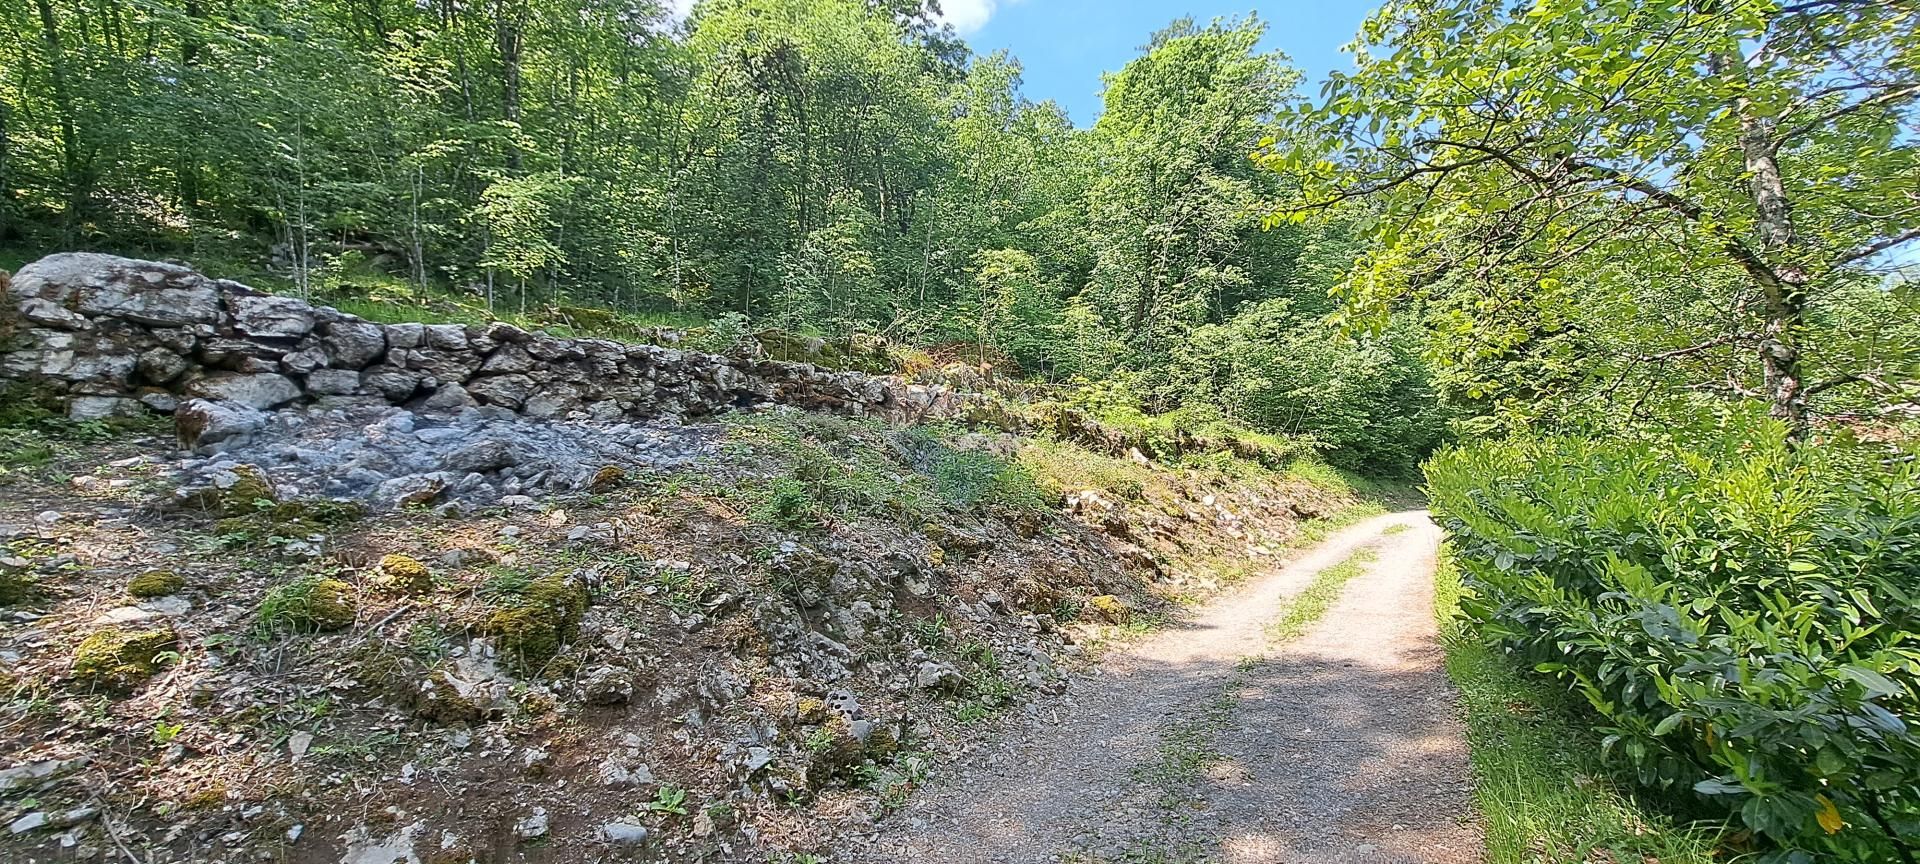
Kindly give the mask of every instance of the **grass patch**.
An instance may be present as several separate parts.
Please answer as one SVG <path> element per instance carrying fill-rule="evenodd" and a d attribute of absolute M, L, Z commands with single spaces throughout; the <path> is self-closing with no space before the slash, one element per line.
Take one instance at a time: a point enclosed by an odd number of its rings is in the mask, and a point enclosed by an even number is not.
<path fill-rule="evenodd" d="M 1325 540 L 1336 532 L 1366 520 L 1387 514 L 1389 509 L 1377 501 L 1364 500 L 1345 507 L 1331 515 L 1303 523 L 1297 535 L 1291 540 L 1290 545 L 1297 548 L 1315 545 Z"/>
<path fill-rule="evenodd" d="M 1323 617 L 1349 581 L 1363 572 L 1366 565 L 1377 559 L 1377 553 L 1371 547 L 1358 550 L 1342 561 L 1319 571 L 1306 589 L 1288 601 L 1282 612 L 1268 627 L 1268 635 L 1271 641 L 1284 642 L 1300 637 Z"/>
<path fill-rule="evenodd" d="M 1461 695 L 1487 844 L 1487 864 L 1536 864 L 1540 862 L 1657 861 L 1666 864 L 1707 864 L 1716 860 L 1720 825 L 1679 825 L 1674 818 L 1635 796 L 1600 763 L 1600 744 L 1575 697 L 1554 682 L 1522 673 L 1512 662 L 1477 640 L 1458 610 L 1462 586 L 1458 573 L 1445 553 L 1436 579 L 1436 601 L 1449 674 Z"/>

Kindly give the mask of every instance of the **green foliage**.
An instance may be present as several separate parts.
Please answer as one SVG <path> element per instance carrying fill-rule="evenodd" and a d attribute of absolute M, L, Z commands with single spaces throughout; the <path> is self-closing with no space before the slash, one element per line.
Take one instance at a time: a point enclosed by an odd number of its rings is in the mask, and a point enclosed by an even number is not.
<path fill-rule="evenodd" d="M 755 521 L 789 530 L 800 530 L 818 526 L 818 503 L 804 483 L 793 477 L 781 477 L 768 483 L 750 514 Z"/>
<path fill-rule="evenodd" d="M 1911 591 L 1920 573 L 1920 467 L 1911 453 L 1790 445 L 1779 423 L 1737 420 L 1689 447 L 1666 441 L 1527 438 L 1448 451 L 1427 466 L 1434 509 L 1453 538 L 1466 587 L 1461 606 L 1486 638 L 1572 684 L 1597 713 L 1607 752 L 1651 787 L 1696 792 L 1778 847 L 1845 861 L 1886 861 L 1913 854 L 1911 831 L 1920 815 L 1920 740 L 1907 725 L 1920 707 L 1920 611 Z"/>
<path fill-rule="evenodd" d="M 1542 862 L 1657 861 L 1669 864 L 1706 864 L 1720 859 L 1717 826 L 1679 827 L 1662 811 L 1668 800 L 1637 801 L 1630 781 L 1607 769 L 1585 702 L 1551 680 L 1525 674 L 1504 655 L 1481 639 L 1477 628 L 1460 614 L 1461 577 L 1450 556 L 1444 554 L 1436 578 L 1436 606 L 1449 673 L 1461 700 L 1475 776 L 1475 792 L 1485 833 L 1488 864 L 1538 864 Z"/>
<path fill-rule="evenodd" d="M 1356 45 L 1356 71 L 1330 77 L 1322 103 L 1290 114 L 1260 160 L 1292 183 L 1270 224 L 1287 225 L 1327 212 L 1352 220 L 1367 243 L 1338 287 L 1356 321 L 1378 325 L 1399 298 L 1431 299 L 1432 352 L 1454 396 L 1495 430 L 1516 429 L 1535 419 L 1588 428 L 1686 412 L 1704 396 L 1759 399 L 1800 433 L 1823 403 L 1846 404 L 1850 388 L 1911 399 L 1915 334 L 1911 324 L 1869 328 L 1872 340 L 1836 324 L 1851 305 L 1880 289 L 1874 270 L 1920 238 L 1920 210 L 1882 205 L 1906 195 L 1920 158 L 1920 144 L 1908 132 L 1920 99 L 1920 34 L 1910 5 L 1893 3 L 1504 2 L 1500 0 L 1391 0 L 1368 20 Z"/>
<path fill-rule="evenodd" d="M 257 633 L 264 637 L 280 631 L 307 633 L 342 629 L 351 626 L 357 618 L 357 607 L 352 586 L 340 580 L 318 575 L 309 575 L 271 589 L 257 610 Z"/>

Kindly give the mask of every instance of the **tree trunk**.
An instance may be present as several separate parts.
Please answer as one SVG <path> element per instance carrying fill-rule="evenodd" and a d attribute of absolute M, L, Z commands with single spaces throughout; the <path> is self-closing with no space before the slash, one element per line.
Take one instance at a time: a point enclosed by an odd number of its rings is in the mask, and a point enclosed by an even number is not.
<path fill-rule="evenodd" d="M 0 100 L 0 245 L 10 241 L 12 229 L 11 217 L 13 201 L 9 159 L 10 155 L 10 144 L 9 129 L 12 111 L 11 105 L 4 100 Z"/>
<path fill-rule="evenodd" d="M 68 208 L 65 214 L 65 232 L 70 240 L 91 192 L 84 178 L 73 99 L 58 25 L 50 0 L 35 0 L 42 27 L 60 130 L 62 173 L 68 188 Z"/>
<path fill-rule="evenodd" d="M 510 134 L 518 136 L 521 117 L 521 77 L 522 29 L 521 12 L 515 0 L 498 0 L 496 7 L 496 36 L 501 65 L 502 105 L 503 117 L 512 128 Z M 516 141 L 510 139 L 506 147 L 506 165 L 510 172 L 517 174 L 522 169 L 522 155 Z"/>
<path fill-rule="evenodd" d="M 1749 100 L 1742 98 L 1736 104 L 1741 124 L 1740 144 L 1749 176 L 1762 252 L 1768 259 L 1772 276 L 1758 279 L 1764 298 L 1765 325 L 1759 351 L 1765 392 L 1771 403 L 1769 414 L 1787 424 L 1790 434 L 1797 438 L 1805 434 L 1807 422 L 1800 339 L 1806 303 L 1807 271 L 1793 261 L 1792 253 L 1798 242 L 1774 144 L 1773 119 L 1758 116 Z"/>
<path fill-rule="evenodd" d="M 200 148 L 198 130 L 202 124 L 197 116 L 182 117 L 185 121 L 176 155 L 177 194 L 183 212 L 191 225 L 199 209 L 200 192 L 198 154 Z M 182 41 L 180 49 L 180 81 L 183 91 L 191 97 L 196 95 L 198 89 L 192 75 L 202 47 L 197 38 L 189 36 Z M 202 14 L 201 4 L 196 0 L 188 0 L 183 11 L 189 18 L 199 18 Z"/>

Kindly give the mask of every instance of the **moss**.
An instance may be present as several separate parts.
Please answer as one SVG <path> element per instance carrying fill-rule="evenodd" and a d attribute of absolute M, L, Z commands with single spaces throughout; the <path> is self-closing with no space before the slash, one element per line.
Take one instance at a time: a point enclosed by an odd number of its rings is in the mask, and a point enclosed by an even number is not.
<path fill-rule="evenodd" d="M 795 709 L 796 717 L 801 723 L 812 724 L 824 722 L 828 716 L 827 707 L 823 700 L 816 697 L 803 697 L 797 701 Z"/>
<path fill-rule="evenodd" d="M 29 600 L 34 592 L 34 581 L 25 571 L 0 568 L 0 606 L 13 606 Z"/>
<path fill-rule="evenodd" d="M 596 493 L 607 492 L 625 483 L 627 479 L 627 472 L 618 466 L 608 465 L 599 469 L 592 477 L 588 484 L 588 491 Z"/>
<path fill-rule="evenodd" d="M 260 609 L 260 624 L 269 630 L 287 629 L 309 632 L 341 629 L 353 625 L 358 615 L 351 585 L 339 580 L 312 576 L 276 588 L 268 594 Z"/>
<path fill-rule="evenodd" d="M 173 570 L 150 570 L 132 579 L 126 587 L 126 594 L 139 598 L 161 597 L 176 593 L 185 586 L 185 579 Z"/>
<path fill-rule="evenodd" d="M 511 664 L 523 672 L 539 671 L 554 658 L 563 643 L 577 633 L 579 623 L 588 604 L 588 595 L 583 585 L 565 577 L 554 575 L 531 581 L 520 593 L 519 603 L 511 607 L 493 610 L 484 623 L 481 630 L 495 637 L 502 656 Z"/>
<path fill-rule="evenodd" d="M 1095 596 L 1088 601 L 1088 607 L 1092 609 L 1102 618 L 1108 622 L 1117 624 L 1126 622 L 1130 615 L 1130 607 L 1122 600 L 1116 596 L 1108 594 Z"/>
<path fill-rule="evenodd" d="M 356 521 L 364 517 L 366 513 L 366 507 L 360 502 L 328 500 L 308 500 L 303 502 L 306 506 L 308 520 L 327 527 L 335 527 Z"/>
<path fill-rule="evenodd" d="M 384 556 L 375 567 L 380 586 L 396 592 L 410 594 L 423 594 L 432 590 L 433 585 L 430 571 L 423 563 L 407 555 L 395 553 Z"/>
<path fill-rule="evenodd" d="M 277 502 L 277 495 L 272 485 L 261 471 L 253 466 L 244 465 L 235 469 L 234 473 L 238 479 L 221 493 L 219 509 L 222 515 L 229 517 L 240 517 L 254 514 L 263 509 L 262 501 L 269 507 Z"/>
<path fill-rule="evenodd" d="M 159 663 L 159 656 L 176 644 L 174 633 L 168 628 L 134 631 L 111 628 L 90 634 L 74 650 L 72 670 L 76 678 L 95 685 L 117 689 L 130 687 L 153 674 Z"/>

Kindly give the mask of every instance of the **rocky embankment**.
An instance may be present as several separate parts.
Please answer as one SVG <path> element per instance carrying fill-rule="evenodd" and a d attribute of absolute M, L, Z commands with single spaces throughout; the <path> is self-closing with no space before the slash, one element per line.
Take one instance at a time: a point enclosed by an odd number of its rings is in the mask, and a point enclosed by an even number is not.
<path fill-rule="evenodd" d="M 16 274 L 0 339 L 1 384 L 58 402 L 78 420 L 172 411 L 179 437 L 66 419 L 0 429 L 21 450 L 0 460 L 0 819 L 0 861 L 455 863 L 486 861 L 822 861 L 862 843 L 877 816 L 897 807 L 1003 718 L 1027 714 L 1095 650 L 1276 559 L 1306 520 L 1354 503 L 1351 493 L 1249 461 L 1174 467 L 1059 442 L 910 421 L 993 409 L 983 398 L 885 377 L 490 327 L 381 325 L 167 265 L 94 255 L 56 255 Z"/>

